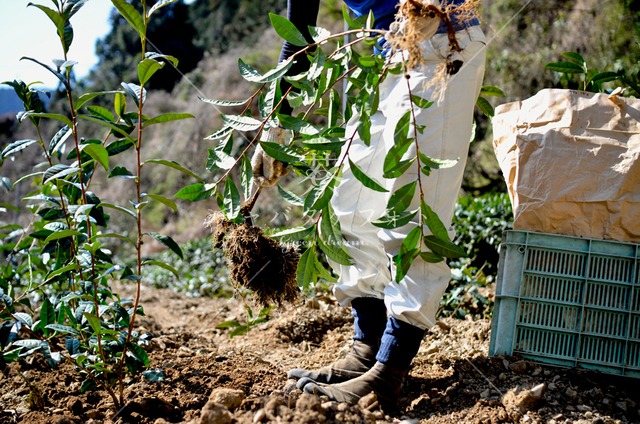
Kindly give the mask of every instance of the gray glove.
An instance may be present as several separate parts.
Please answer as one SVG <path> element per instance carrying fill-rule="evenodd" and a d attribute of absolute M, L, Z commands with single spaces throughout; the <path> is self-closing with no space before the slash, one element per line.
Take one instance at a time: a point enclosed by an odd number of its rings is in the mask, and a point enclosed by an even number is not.
<path fill-rule="evenodd" d="M 284 163 L 268 155 L 262 148 L 258 143 L 251 160 L 254 182 L 260 187 L 270 187 L 276 184 L 280 177 L 285 175 L 289 172 L 285 167 Z M 289 144 L 293 137 L 291 131 L 277 127 L 272 127 L 263 132 L 263 137 L 262 141 L 272 142 L 276 142 L 280 144 Z"/>

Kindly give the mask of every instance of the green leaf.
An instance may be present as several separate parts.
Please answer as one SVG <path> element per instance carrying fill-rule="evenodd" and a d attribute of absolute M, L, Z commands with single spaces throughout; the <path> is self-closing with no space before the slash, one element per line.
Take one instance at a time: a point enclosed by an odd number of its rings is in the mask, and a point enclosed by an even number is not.
<path fill-rule="evenodd" d="M 428 235 L 423 238 L 424 245 L 428 248 L 434 253 L 440 255 L 444 257 L 453 259 L 456 258 L 466 257 L 467 253 L 461 248 L 452 242 L 447 240 L 443 240 L 432 235 Z"/>
<path fill-rule="evenodd" d="M 56 70 L 49 66 L 35 59 L 28 57 L 21 57 L 20 61 L 21 60 L 28 60 L 38 64 L 46 69 L 56 76 L 57 79 L 61 82 L 63 86 L 67 86 L 68 82 L 66 78 L 66 77 Z M 25 117 L 25 114 L 21 116 Z"/>
<path fill-rule="evenodd" d="M 394 261 L 396 265 L 396 270 L 395 281 L 398 283 L 405 277 L 415 259 L 420 253 L 419 248 L 414 248 L 398 255 L 394 257 Z"/>
<path fill-rule="evenodd" d="M 147 16 L 148 18 L 159 9 L 170 4 L 174 3 L 179 0 L 158 0 L 147 12 Z"/>
<path fill-rule="evenodd" d="M 128 345 L 129 351 L 134 357 L 137 360 L 142 363 L 144 367 L 148 367 L 149 365 L 149 360 L 148 356 L 146 352 L 142 347 L 135 343 L 130 342 Z"/>
<path fill-rule="evenodd" d="M 37 328 L 40 328 L 47 335 L 50 333 L 46 330 L 48 325 L 55 324 L 55 311 L 53 306 L 49 299 L 46 296 L 43 300 L 40 310 L 39 321 Z"/>
<path fill-rule="evenodd" d="M 70 127 L 74 126 L 73 125 L 70 119 L 64 115 L 53 113 L 45 113 L 43 112 L 39 113 L 27 111 L 22 116 L 23 119 L 27 117 L 37 117 L 42 118 L 53 119 L 58 121 Z"/>
<path fill-rule="evenodd" d="M 222 119 L 225 127 L 229 127 L 241 131 L 251 131 L 256 130 L 262 126 L 262 122 L 254 118 L 248 116 L 238 115 L 228 115 L 222 114 Z"/>
<path fill-rule="evenodd" d="M 137 69 L 140 85 L 144 85 L 156 72 L 164 67 L 165 63 L 161 62 L 151 59 L 145 59 L 138 63 L 138 69 Z"/>
<path fill-rule="evenodd" d="M 315 231 L 315 226 L 311 226 L 302 226 L 290 228 L 269 235 L 269 237 L 276 239 L 282 239 L 285 241 L 290 241 L 303 240 Z"/>
<path fill-rule="evenodd" d="M 311 246 L 302 254 L 298 262 L 296 273 L 298 285 L 304 289 L 308 289 L 314 285 L 318 277 L 318 273 L 316 265 L 317 260 L 315 248 Z"/>
<path fill-rule="evenodd" d="M 438 263 L 443 261 L 444 260 L 443 256 L 436 254 L 432 252 L 420 252 L 420 256 L 422 260 L 428 263 Z"/>
<path fill-rule="evenodd" d="M 389 162 L 388 165 L 394 164 L 384 171 L 383 176 L 384 178 L 391 179 L 397 178 L 405 173 L 406 170 L 414 163 L 416 158 L 412 156 L 412 158 L 402 161 L 395 162 Z M 391 153 L 393 148 L 388 152 Z M 387 157 L 392 157 L 388 154 Z"/>
<path fill-rule="evenodd" d="M 58 164 L 53 166 L 46 170 L 43 179 L 45 184 L 50 182 L 56 179 L 61 179 L 68 175 L 70 175 L 79 172 L 79 168 L 75 167 L 71 167 L 63 164 Z"/>
<path fill-rule="evenodd" d="M 196 183 L 185 187 L 179 190 L 174 196 L 179 199 L 184 200 L 190 201 L 194 202 L 209 199 L 214 193 L 215 185 L 212 185 L 200 183 Z"/>
<path fill-rule="evenodd" d="M 25 313 L 20 312 L 16 312 L 12 315 L 14 315 L 14 317 L 25 325 L 30 328 L 33 324 L 33 321 L 31 316 Z"/>
<path fill-rule="evenodd" d="M 45 280 L 45 284 L 53 280 L 60 275 L 65 274 L 65 273 L 75 271 L 78 267 L 78 265 L 74 262 L 57 269 L 53 271 L 48 274 Z"/>
<path fill-rule="evenodd" d="M 270 156 L 276 159 L 287 163 L 300 161 L 304 159 L 303 155 L 297 152 L 297 150 L 293 148 L 288 146 L 282 145 L 276 142 L 265 142 L 261 141 L 260 144 L 264 151 Z"/>
<path fill-rule="evenodd" d="M 414 180 L 405 185 L 401 187 L 392 194 L 388 201 L 387 206 L 387 211 L 394 211 L 397 213 L 404 211 L 408 208 L 412 201 L 416 191 L 417 181 Z"/>
<path fill-rule="evenodd" d="M 126 97 L 122 92 L 118 91 L 117 91 L 115 92 L 114 93 L 114 109 L 118 115 L 118 116 L 123 117 L 126 113 L 126 108 L 127 106 L 126 101 Z"/>
<path fill-rule="evenodd" d="M 145 196 L 150 198 L 168 207 L 172 210 L 177 213 L 178 209 L 176 203 L 172 200 L 166 197 L 160 195 L 150 194 L 145 194 Z"/>
<path fill-rule="evenodd" d="M 61 39 L 64 53 L 66 56 L 72 43 L 74 34 L 72 26 L 70 22 L 66 22 L 63 30 Z M 74 65 L 77 62 L 73 62 Z M 63 65 L 61 68 L 65 68 Z"/>
<path fill-rule="evenodd" d="M 84 234 L 76 230 L 72 230 L 68 229 L 67 230 L 63 230 L 54 232 L 46 238 L 45 243 L 69 237 L 73 237 L 74 236 L 79 237 L 83 235 Z"/>
<path fill-rule="evenodd" d="M 318 185 L 314 185 L 311 190 L 307 194 L 304 203 L 304 212 L 306 216 L 317 212 L 321 210 L 326 206 L 333 195 L 333 190 L 339 178 L 333 175 L 329 175 L 320 181 Z"/>
<path fill-rule="evenodd" d="M 578 65 L 582 68 L 585 69 L 586 65 L 584 64 L 586 63 L 583 57 L 579 54 L 575 52 L 566 52 L 562 53 L 563 58 L 564 57 L 574 64 Z"/>
<path fill-rule="evenodd" d="M 550 63 L 545 65 L 545 69 L 566 74 L 584 74 L 585 70 L 581 67 L 573 63 L 569 62 L 556 62 Z"/>
<path fill-rule="evenodd" d="M 115 94 L 120 93 L 117 91 L 102 91 L 98 92 L 91 92 L 82 94 L 74 103 L 75 110 L 78 111 L 89 101 L 99 96 L 109 94 Z"/>
<path fill-rule="evenodd" d="M 56 331 L 60 333 L 78 335 L 80 334 L 77 330 L 72 327 L 64 325 L 53 323 L 54 324 L 50 324 L 46 325 L 46 328 Z"/>
<path fill-rule="evenodd" d="M 115 166 L 109 174 L 108 177 L 109 178 L 117 177 L 127 179 L 134 179 L 138 178 L 134 175 L 128 170 L 122 166 Z"/>
<path fill-rule="evenodd" d="M 424 166 L 423 171 L 427 176 L 430 175 L 430 170 L 437 169 L 442 169 L 451 168 L 457 164 L 459 160 L 438 159 L 430 157 L 420 151 L 419 157 L 422 164 Z"/>
<path fill-rule="evenodd" d="M 328 150 L 331 151 L 340 149 L 344 145 L 346 141 L 344 140 L 338 140 L 330 138 L 322 137 L 316 137 L 311 139 L 302 141 L 302 145 L 307 148 L 315 150 L 324 151 Z"/>
<path fill-rule="evenodd" d="M 275 68 L 262 75 L 249 65 L 245 63 L 242 59 L 238 59 L 238 66 L 242 77 L 247 81 L 262 84 L 269 83 L 280 79 L 285 75 L 293 63 L 293 58 L 289 58 L 281 63 Z"/>
<path fill-rule="evenodd" d="M 149 159 L 144 162 L 145 164 L 153 163 L 165 166 L 179 171 L 196 179 L 197 181 L 202 182 L 205 180 L 199 176 L 183 166 L 176 162 L 163 159 Z"/>
<path fill-rule="evenodd" d="M 50 141 L 48 150 L 49 154 L 53 156 L 57 152 L 61 152 L 64 144 L 68 137 L 72 135 L 72 131 L 69 127 L 65 125 L 55 134 Z"/>
<path fill-rule="evenodd" d="M 269 18 L 274 29 L 278 35 L 286 41 L 295 46 L 306 46 L 309 44 L 305 38 L 295 25 L 287 19 L 277 14 L 269 13 Z"/>
<path fill-rule="evenodd" d="M 124 137 L 127 138 L 129 137 L 129 128 L 125 126 L 121 125 L 88 115 L 78 115 L 78 118 L 96 123 L 112 130 Z"/>
<path fill-rule="evenodd" d="M 241 172 L 240 176 L 241 182 L 241 186 L 243 194 L 244 199 L 250 199 L 253 189 L 253 172 L 251 162 L 246 155 L 241 158 Z"/>
<path fill-rule="evenodd" d="M 109 154 L 105 147 L 99 144 L 89 144 L 81 146 L 81 151 L 88 154 L 94 160 L 102 165 L 105 170 L 108 170 L 109 166 Z"/>
<path fill-rule="evenodd" d="M 122 82 L 121 85 L 125 91 L 133 100 L 136 106 L 140 106 L 140 99 L 144 105 L 146 98 L 146 91 L 141 86 L 130 83 Z"/>
<path fill-rule="evenodd" d="M 206 103 L 213 104 L 211 105 L 217 106 L 221 106 L 236 107 L 244 105 L 250 101 L 250 98 L 244 100 L 234 101 L 225 100 L 209 99 L 201 97 L 198 97 L 198 99 Z"/>
<path fill-rule="evenodd" d="M 375 66 L 376 62 L 376 60 L 374 56 L 361 56 L 357 58 L 358 62 L 359 65 L 366 68 Z"/>
<path fill-rule="evenodd" d="M 444 225 L 439 217 L 427 203 L 421 198 L 421 211 L 424 221 L 431 232 L 435 237 L 440 239 L 449 241 L 449 235 L 447 229 Z"/>
<path fill-rule="evenodd" d="M 405 211 L 400 213 L 393 211 L 388 211 L 384 216 L 379 218 L 372 222 L 373 225 L 381 228 L 388 229 L 392 229 L 400 227 L 405 225 L 411 221 L 415 216 L 418 211 L 417 209 L 413 211 Z"/>
<path fill-rule="evenodd" d="M 620 73 L 616 72 L 608 71 L 607 72 L 603 72 L 595 74 L 587 83 L 587 84 L 591 83 L 596 84 L 602 84 L 602 83 L 614 81 L 620 79 Z"/>
<path fill-rule="evenodd" d="M 135 144 L 134 142 L 128 139 L 120 139 L 113 142 L 106 146 L 106 149 L 109 155 L 109 156 L 113 156 L 132 148 Z"/>
<path fill-rule="evenodd" d="M 143 126 L 146 127 L 156 124 L 169 122 L 173 121 L 180 120 L 195 118 L 193 114 L 187 113 L 169 113 L 165 114 L 161 114 L 151 119 L 145 121 Z"/>
<path fill-rule="evenodd" d="M 25 139 L 23 140 L 19 140 L 9 144 L 3 149 L 1 155 L 3 159 L 14 154 L 26 148 L 32 144 L 38 142 L 34 139 Z"/>
<path fill-rule="evenodd" d="M 480 93 L 481 96 L 493 96 L 504 97 L 505 95 L 504 91 L 501 89 L 497 87 L 493 86 L 482 86 Z"/>
<path fill-rule="evenodd" d="M 476 100 L 476 105 L 483 114 L 490 118 L 492 118 L 495 114 L 494 108 L 493 107 L 488 101 L 488 100 L 483 97 L 478 97 L 477 102 Z"/>
<path fill-rule="evenodd" d="M 145 27 L 144 20 L 141 14 L 137 11 L 133 5 L 126 2 L 126 0 L 112 0 L 113 5 L 114 5 L 120 14 L 138 34 L 141 38 L 145 38 Z"/>
<path fill-rule="evenodd" d="M 115 120 L 115 116 L 107 109 L 101 106 L 88 106 L 87 109 L 91 114 L 91 115 L 104 120 L 109 121 L 113 121 Z"/>
<path fill-rule="evenodd" d="M 78 339 L 70 337 L 66 339 L 65 343 L 65 347 L 69 353 L 71 355 L 75 355 L 78 351 L 80 347 L 80 342 Z"/>
<path fill-rule="evenodd" d="M 240 195 L 235 184 L 231 178 L 227 177 L 225 181 L 224 194 L 224 205 L 226 214 L 229 219 L 235 219 L 239 215 L 240 211 L 241 204 Z"/>
<path fill-rule="evenodd" d="M 422 108 L 429 108 L 432 104 L 433 106 L 433 101 L 430 101 L 418 96 L 414 95 L 411 96 L 412 101 L 417 107 Z"/>
<path fill-rule="evenodd" d="M 320 43 L 332 36 L 331 35 L 331 32 L 328 30 L 324 28 L 315 26 L 309 26 L 308 28 L 311 36 L 316 43 Z"/>
<path fill-rule="evenodd" d="M 177 278 L 180 278 L 180 275 L 176 268 L 165 262 L 156 260 L 145 260 L 144 262 L 143 260 L 143 265 L 150 265 L 159 267 L 169 271 Z"/>
<path fill-rule="evenodd" d="M 282 127 L 304 135 L 312 136 L 318 134 L 320 131 L 310 123 L 304 120 L 294 117 L 287 115 L 278 115 L 278 118 Z"/>
<path fill-rule="evenodd" d="M 286 190 L 278 184 L 278 190 L 281 196 L 289 203 L 295 206 L 303 206 L 304 204 L 304 200 L 299 196 L 292 192 Z"/>
<path fill-rule="evenodd" d="M 348 266 L 353 265 L 353 261 L 348 253 L 342 245 L 336 245 L 329 242 L 325 242 L 321 239 L 317 239 L 317 243 L 320 248 L 326 255 L 329 259 L 339 264 Z"/>
<path fill-rule="evenodd" d="M 154 232 L 147 232 L 146 234 L 151 236 L 160 243 L 168 248 L 172 251 L 179 257 L 183 260 L 183 255 L 182 251 L 180 247 L 170 236 L 164 235 Z"/>

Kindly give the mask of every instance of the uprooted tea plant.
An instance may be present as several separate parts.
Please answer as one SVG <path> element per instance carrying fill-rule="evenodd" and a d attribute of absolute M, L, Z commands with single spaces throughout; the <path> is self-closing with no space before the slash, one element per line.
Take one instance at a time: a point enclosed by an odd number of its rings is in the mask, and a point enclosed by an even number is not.
<path fill-rule="evenodd" d="M 181 257 L 181 248 L 168 236 L 143 230 L 144 208 L 153 201 L 176 210 L 176 203 L 141 186 L 141 175 L 148 167 L 163 166 L 195 176 L 177 163 L 161 159 L 141 160 L 147 127 L 193 117 L 184 113 L 168 113 L 155 116 L 145 116 L 144 107 L 148 94 L 145 86 L 157 71 L 165 66 L 177 66 L 176 58 L 148 50 L 146 36 L 147 23 L 172 0 L 158 1 L 151 8 L 142 0 L 137 7 L 123 0 L 111 0 L 118 12 L 140 37 L 140 60 L 137 67 L 138 81 L 124 82 L 110 91 L 78 93 L 74 85 L 73 70 L 76 63 L 68 54 L 75 37 L 71 20 L 87 0 L 52 0 L 47 4 L 28 3 L 30 7 L 46 14 L 53 26 L 61 47 L 62 58 L 49 65 L 31 57 L 22 58 L 56 76 L 60 87 L 48 111 L 40 99 L 38 85 L 17 81 L 7 81 L 25 105 L 18 118 L 22 125 L 32 124 L 37 135 L 32 139 L 17 140 L 4 147 L 1 154 L 3 168 L 28 159 L 21 153 L 26 149 L 38 149 L 42 158 L 29 172 L 13 182 L 3 177 L 3 187 L 23 193 L 21 199 L 31 216 L 26 222 L 2 223 L 0 227 L 0 254 L 3 260 L 0 271 L 1 361 L 19 361 L 30 355 L 42 353 L 51 366 L 67 360 L 84 378 L 82 391 L 98 388 L 108 392 L 117 410 L 124 405 L 123 390 L 129 377 L 143 370 L 150 364 L 145 348 L 151 336 L 135 332 L 136 318 L 144 313 L 139 301 L 143 268 L 157 266 L 178 273 L 169 263 L 144 258 L 140 250 L 145 239 L 155 239 Z M 100 198 L 92 188 L 99 175 L 106 181 L 124 180 L 132 186 L 133 198 Z M 109 287 L 112 280 L 121 280 L 137 285 L 135 298 L 123 299 Z M 114 256 L 112 246 L 123 242 L 133 250 L 135 259 L 131 265 L 122 263 Z M 131 233 L 123 234 L 110 231 L 109 223 L 113 219 L 129 221 Z M 120 159 L 123 153 L 136 158 L 134 169 L 128 169 Z M 6 209 L 15 210 L 18 206 L 5 204 Z"/>
<path fill-rule="evenodd" d="M 286 18 L 273 14 L 269 16 L 276 33 L 293 45 L 300 46 L 299 52 L 263 74 L 240 59 L 238 63 L 241 77 L 258 87 L 249 98 L 241 100 L 201 99 L 217 108 L 226 107 L 242 108 L 239 114 L 222 114 L 223 127 L 206 138 L 216 143 L 209 153 L 206 167 L 217 175 L 214 182 L 189 185 L 176 195 L 185 200 L 200 200 L 215 197 L 224 219 L 216 218 L 223 232 L 244 226 L 243 201 L 248 204 L 254 193 L 252 167 L 248 156 L 250 148 L 258 146 L 269 156 L 287 165 L 294 189 L 278 185 L 277 190 L 286 203 L 301 210 L 303 224 L 275 233 L 271 237 L 282 242 L 296 242 L 300 250 L 296 271 L 298 285 L 305 290 L 321 281 L 333 282 L 337 279 L 328 263 L 350 265 L 352 261 L 343 240 L 341 229 L 330 202 L 344 165 L 349 158 L 348 150 L 355 133 L 347 134 L 345 128 L 348 120 L 358 117 L 357 133 L 367 144 L 370 139 L 370 117 L 377 111 L 382 81 L 391 73 L 401 74 L 409 70 L 413 62 L 389 62 L 371 48 L 385 32 L 372 28 L 373 16 L 362 16 L 352 20 L 345 7 L 342 14 L 348 29 L 335 35 L 322 27 L 310 27 L 310 41 Z M 397 266 L 396 280 L 400 281 L 416 258 L 437 262 L 466 255 L 464 251 L 451 241 L 444 225 L 425 200 L 421 182 L 424 177 L 456 162 L 433 159 L 421 152 L 414 136 L 423 130 L 414 120 L 415 109 L 431 107 L 431 100 L 412 95 L 410 104 L 395 128 L 396 146 L 390 150 L 384 164 L 385 178 L 398 178 L 411 169 L 416 177 L 390 195 L 384 216 L 372 217 L 374 225 L 386 229 L 400 228 L 415 217 L 420 223 L 406 237 L 399 252 L 393 259 Z M 261 133 L 277 127 L 290 131 L 294 137 L 289 144 L 266 141 Z M 381 185 L 351 162 L 354 175 L 360 184 L 371 190 L 386 191 Z M 310 69 L 297 75 L 287 75 L 294 62 L 309 59 Z M 292 116 L 278 112 L 285 103 L 299 112 Z M 430 10 L 444 16 L 454 11 L 433 6 Z M 420 208 L 408 210 L 413 197 L 420 198 Z M 500 90 L 489 87 L 483 91 L 483 95 L 498 95 Z M 417 153 L 411 160 L 401 160 L 409 149 Z M 408 20 L 401 25 L 409 32 L 413 21 Z M 285 256 L 293 254 L 283 249 L 277 254 Z M 243 140 L 236 144 L 233 137 L 239 134 Z M 240 278 L 251 278 L 256 275 L 253 271 Z M 286 257 L 279 262 L 288 265 Z"/>

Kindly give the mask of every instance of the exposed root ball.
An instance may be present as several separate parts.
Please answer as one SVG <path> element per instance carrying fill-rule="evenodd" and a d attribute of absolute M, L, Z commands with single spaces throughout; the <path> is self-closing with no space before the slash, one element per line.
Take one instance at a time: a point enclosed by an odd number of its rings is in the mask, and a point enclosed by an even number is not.
<path fill-rule="evenodd" d="M 457 21 L 468 21 L 478 16 L 477 11 L 480 0 L 468 0 L 461 5 L 451 4 L 440 6 L 438 1 L 430 0 L 406 0 L 401 4 L 390 32 L 387 37 L 394 49 L 405 51 L 408 55 L 407 68 L 411 69 L 425 62 L 422 53 L 422 44 L 434 34 L 441 23 L 446 27 L 449 40 L 450 48 L 452 53 L 460 51 L 460 47 L 455 36 L 455 30 L 449 17 L 455 14 Z"/>
<path fill-rule="evenodd" d="M 232 283 L 238 287 L 242 286 L 251 290 L 256 301 L 265 306 L 274 303 L 281 304 L 287 301 L 294 301 L 299 293 L 297 285 L 296 272 L 299 254 L 294 247 L 283 245 L 265 236 L 260 228 L 245 223 L 240 225 L 229 221 L 220 213 L 213 213 L 207 217 L 205 224 L 212 229 L 212 243 L 215 248 L 222 248 L 230 270 L 229 276 Z"/>

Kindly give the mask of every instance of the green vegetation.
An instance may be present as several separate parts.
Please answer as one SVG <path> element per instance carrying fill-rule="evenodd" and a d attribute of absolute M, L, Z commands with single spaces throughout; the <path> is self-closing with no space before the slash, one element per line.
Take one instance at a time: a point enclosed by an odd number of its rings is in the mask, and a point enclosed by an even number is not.
<path fill-rule="evenodd" d="M 0 249 L 4 259 L 0 273 L 0 305 L 2 361 L 13 361 L 38 352 L 44 355 L 51 366 L 67 360 L 85 378 L 81 391 L 99 388 L 109 393 L 116 409 L 123 405 L 124 385 L 129 376 L 142 371 L 150 364 L 145 348 L 150 336 L 134 331 L 136 318 L 144 313 L 139 298 L 143 268 L 156 266 L 176 272 L 168 262 L 145 259 L 141 253 L 144 241 L 155 239 L 182 258 L 183 253 L 175 241 L 168 236 L 143 230 L 144 207 L 155 202 L 172 209 L 176 208 L 173 200 L 151 192 L 141 185 L 141 175 L 148 167 L 163 166 L 192 174 L 178 164 L 161 158 L 141 160 L 147 127 L 191 118 L 191 114 L 171 113 L 149 116 L 143 112 L 148 93 L 145 87 L 157 71 L 169 64 L 177 65 L 176 58 L 147 50 L 146 31 L 151 18 L 170 1 L 159 2 L 149 9 L 142 1 L 142 14 L 123 0 L 113 0 L 114 6 L 138 36 L 140 50 L 135 82 L 122 82 L 109 91 L 77 93 L 72 81 L 74 62 L 66 56 L 75 37 L 70 20 L 84 4 L 84 0 L 52 0 L 53 5 L 29 4 L 47 15 L 54 26 L 64 57 L 51 66 L 32 58 L 25 58 L 56 76 L 62 89 L 57 99 L 59 112 L 47 112 L 35 89 L 21 81 L 6 82 L 23 102 L 25 111 L 19 114 L 20 122 L 33 124 L 37 134 L 35 138 L 15 141 L 2 148 L 2 161 L 21 161 L 23 149 L 34 148 L 39 150 L 43 160 L 14 182 L 4 176 L 3 183 L 9 191 L 26 187 L 27 193 L 21 197 L 31 215 L 27 224 L 2 224 Z M 103 174 L 109 179 L 123 179 L 133 186 L 134 197 L 105 202 L 91 189 L 97 174 Z M 138 286 L 134 299 L 123 299 L 109 288 L 112 280 L 132 281 Z M 133 250 L 131 264 L 118 263 L 110 247 L 115 241 L 127 243 Z M 108 211 L 134 228 L 131 235 L 111 232 L 109 225 L 112 218 Z M 117 162 L 119 155 L 125 152 L 137 158 L 133 170 Z M 86 122 L 101 128 L 100 138 L 83 137 Z M 111 102 L 109 108 L 94 104 L 95 99 Z M 54 123 L 45 128 L 45 120 Z M 47 128 L 56 128 L 48 135 Z"/>
<path fill-rule="evenodd" d="M 53 92 L 23 81 L 6 81 L 25 106 L 15 121 L 4 120 L 0 137 L 3 199 L 0 226 L 0 362 L 19 361 L 32 354 L 42 354 L 52 366 L 67 360 L 85 378 L 81 389 L 104 388 L 117 408 L 122 405 L 126 380 L 148 367 L 146 348 L 150 335 L 134 332 L 136 320 L 144 312 L 137 296 L 126 300 L 110 288 L 114 280 L 171 288 L 193 296 L 228 296 L 232 293 L 221 252 L 212 251 L 200 225 L 209 208 L 220 207 L 230 220 L 241 221 L 240 206 L 252 191 L 246 156 L 250 142 L 255 145 L 264 126 L 280 124 L 298 133 L 291 148 L 261 143 L 266 152 L 287 163 L 298 179 L 314 173 L 314 184 L 282 186 L 279 191 L 286 203 L 265 192 L 256 212 L 279 217 L 274 227 L 296 226 L 279 232 L 282 239 L 308 240 L 298 276 L 306 295 L 325 290 L 334 278 L 324 258 L 346 263 L 350 258 L 336 241 L 341 236 L 329 203 L 342 166 L 335 159 L 337 149 L 345 143 L 344 125 L 353 107 L 361 116 L 360 136 L 367 137 L 366 117 L 375 109 L 379 77 L 385 72 L 397 72 L 366 51 L 371 40 L 358 29 L 367 19 L 354 21 L 340 12 L 339 1 L 325 2 L 326 18 L 314 32 L 315 41 L 307 45 L 283 18 L 267 14 L 283 10 L 286 1 L 197 0 L 187 7 L 182 0 L 136 1 L 112 0 L 118 11 L 112 18 L 112 31 L 99 46 L 100 64 L 85 81 L 74 81 L 74 62 L 66 56 L 75 36 L 71 22 L 85 0 L 53 0 L 28 6 L 50 18 L 53 37 L 59 40 L 63 59 L 48 65 L 35 58 L 24 59 L 56 76 L 60 86 Z M 545 87 L 567 87 L 609 92 L 618 82 L 626 88 L 625 95 L 638 95 L 640 63 L 640 8 L 635 0 L 607 0 L 518 2 L 503 0 L 486 3 L 483 22 L 491 37 L 485 82 L 469 168 L 464 187 L 469 196 L 461 199 L 455 215 L 455 245 L 424 201 L 418 211 L 407 210 L 407 198 L 418 190 L 416 180 L 396 192 L 378 225 L 392 227 L 415 213 L 436 236 L 429 239 L 417 229 L 409 235 L 396 259 L 401 274 L 419 254 L 429 260 L 448 260 L 455 275 L 441 303 L 441 316 L 487 317 L 493 303 L 486 289 L 494 283 L 501 232 L 510 227 L 511 213 L 503 182 L 492 159 L 490 118 L 497 93 L 501 102 L 525 98 Z M 306 111 L 291 119 L 275 112 L 284 95 L 277 82 L 291 64 L 286 62 L 273 69 L 281 41 L 275 32 L 305 45 L 315 71 L 290 80 L 301 91 L 293 102 Z M 424 174 L 446 165 L 419 154 L 410 164 L 391 156 L 386 164 L 389 176 L 397 176 L 414 166 Z M 256 313 L 247 307 L 247 320 L 224 323 L 231 335 L 241 334 L 269 317 L 269 307 Z M 419 132 L 408 113 L 397 128 L 397 144 L 407 149 L 414 144 L 409 129 Z M 353 49 L 342 40 L 342 17 L 347 19 L 351 41 L 365 46 Z M 374 190 L 380 187 L 363 172 L 357 175 L 361 183 Z M 226 108 L 223 117 L 212 117 L 211 105 Z M 428 99 L 415 98 L 412 108 L 429 107 Z M 338 87 L 350 72 L 346 99 Z M 228 158 L 238 159 L 237 170 L 229 171 Z M 245 98 L 249 101 L 238 103 L 209 99 Z M 150 246 L 158 244 L 166 251 L 153 255 Z M 174 52 L 179 56 L 181 73 L 176 72 Z M 207 137 L 213 127 L 222 129 Z M 343 99 L 349 107 L 342 114 Z"/>

